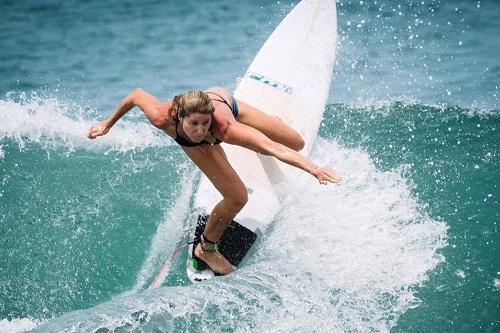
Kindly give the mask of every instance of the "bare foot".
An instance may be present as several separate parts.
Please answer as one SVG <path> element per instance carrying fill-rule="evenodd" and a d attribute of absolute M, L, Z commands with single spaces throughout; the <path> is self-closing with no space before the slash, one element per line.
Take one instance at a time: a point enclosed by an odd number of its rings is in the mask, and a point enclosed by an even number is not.
<path fill-rule="evenodd" d="M 234 271 L 235 267 L 217 251 L 214 252 L 204 251 L 200 243 L 196 247 L 194 252 L 196 257 L 203 261 L 215 272 L 224 275 L 228 274 Z"/>

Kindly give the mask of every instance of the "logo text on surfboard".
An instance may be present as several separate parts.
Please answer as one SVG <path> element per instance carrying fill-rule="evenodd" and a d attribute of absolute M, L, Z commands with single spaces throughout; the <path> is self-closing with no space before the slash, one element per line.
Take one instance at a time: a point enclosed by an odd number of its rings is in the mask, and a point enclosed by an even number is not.
<path fill-rule="evenodd" d="M 294 92 L 293 91 L 292 87 L 278 82 L 266 77 L 263 75 L 253 72 L 248 72 L 246 76 L 276 89 L 281 90 L 287 94 L 290 95 Z"/>

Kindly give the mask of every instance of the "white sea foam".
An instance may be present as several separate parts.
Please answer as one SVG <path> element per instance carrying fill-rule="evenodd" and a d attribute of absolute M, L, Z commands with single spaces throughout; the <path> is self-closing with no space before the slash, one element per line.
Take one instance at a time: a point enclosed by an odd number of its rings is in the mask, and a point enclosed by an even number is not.
<path fill-rule="evenodd" d="M 34 320 L 27 318 L 18 318 L 10 320 L 4 319 L 0 320 L 0 332 L 11 333 L 17 333 L 26 332 L 33 329 L 39 325 L 41 321 Z"/>
<path fill-rule="evenodd" d="M 27 143 L 33 142 L 41 145 L 45 148 L 63 148 L 70 153 L 76 149 L 90 149 L 126 151 L 151 147 L 168 146 L 172 142 L 163 134 L 145 122 L 134 122 L 123 120 L 116 124 L 106 136 L 91 140 L 86 137 L 87 131 L 91 124 L 97 121 L 83 119 L 90 112 L 84 110 L 81 106 L 68 104 L 53 97 L 41 96 L 34 94 L 27 96 L 22 93 L 18 95 L 8 94 L 4 99 L 0 99 L 0 140 L 7 138 L 14 140 L 20 149 L 25 149 Z M 0 147 L 0 158 L 5 155 L 5 147 Z"/>
<path fill-rule="evenodd" d="M 397 96 L 390 98 L 382 99 L 374 97 L 372 98 L 360 98 L 349 103 L 346 105 L 351 108 L 367 110 L 367 111 L 380 113 L 385 114 L 389 114 L 390 107 L 397 103 L 403 103 L 404 105 L 408 105 L 419 104 L 419 101 L 414 98 L 403 96 Z"/>
<path fill-rule="evenodd" d="M 320 186 L 310 175 L 304 173 L 290 184 L 288 197 L 281 212 L 263 238 L 257 244 L 252 255 L 231 275 L 188 286 L 164 287 L 139 293 L 129 293 L 91 309 L 70 313 L 40 328 L 39 332 L 62 332 L 91 331 L 104 327 L 112 330 L 121 327 L 141 332 L 197 331 L 210 332 L 224 327 L 228 331 L 245 332 L 389 332 L 404 312 L 420 304 L 414 289 L 427 281 L 428 275 L 444 258 L 438 251 L 446 245 L 446 223 L 434 220 L 425 213 L 425 203 L 419 203 L 412 193 L 412 187 L 398 170 L 382 172 L 378 170 L 364 151 L 346 149 L 333 142 L 319 140 L 313 150 L 313 159 L 342 171 L 343 181 L 341 185 Z M 157 229 L 160 234 L 178 234 L 178 226 L 174 225 L 172 230 L 166 225 Z M 185 262 L 171 269 L 184 271 Z M 138 285 L 142 286 L 145 280 L 139 277 Z M 191 189 L 186 186 L 182 191 L 190 193 Z"/>
<path fill-rule="evenodd" d="M 500 290 L 500 279 L 496 278 L 494 278 L 492 284 L 491 284 L 496 290 Z"/>
<path fill-rule="evenodd" d="M 313 159 L 338 168 L 343 174 L 343 183 L 338 186 L 317 187 L 307 174 L 296 181 L 296 187 L 285 204 L 272 232 L 254 260 L 259 270 L 275 270 L 280 287 L 277 291 L 286 310 L 282 318 L 272 330 L 281 332 L 298 331 L 307 327 L 314 331 L 327 331 L 327 327 L 336 328 L 344 332 L 389 332 L 401 314 L 420 303 L 412 289 L 427 281 L 427 273 L 445 259 L 437 251 L 446 245 L 446 225 L 427 216 L 412 194 L 410 184 L 397 172 L 382 172 L 376 169 L 366 153 L 354 150 L 346 150 L 334 143 L 319 140 L 313 154 Z M 270 331 L 271 327 L 262 324 L 262 329 Z"/>
<path fill-rule="evenodd" d="M 475 103 L 468 107 L 460 107 L 446 103 L 426 103 L 423 101 L 417 99 L 404 96 L 395 96 L 395 97 L 383 99 L 375 98 L 363 98 L 347 103 L 346 106 L 350 109 L 359 109 L 373 114 L 385 116 L 390 115 L 392 107 L 396 104 L 400 104 L 405 107 L 418 106 L 435 109 L 438 111 L 443 111 L 447 109 L 453 110 L 449 116 L 455 117 L 458 115 L 464 115 L 468 117 L 496 117 L 500 116 L 500 110 L 491 109 L 486 106 Z"/>

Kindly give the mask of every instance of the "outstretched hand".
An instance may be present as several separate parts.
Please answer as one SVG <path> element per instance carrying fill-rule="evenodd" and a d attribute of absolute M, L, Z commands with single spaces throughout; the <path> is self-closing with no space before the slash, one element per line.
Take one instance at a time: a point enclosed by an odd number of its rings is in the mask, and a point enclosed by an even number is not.
<path fill-rule="evenodd" d="M 91 139 L 95 139 L 96 137 L 105 135 L 109 132 L 109 128 L 105 123 L 105 121 L 103 121 L 97 124 L 94 124 L 89 128 L 87 136 Z"/>
<path fill-rule="evenodd" d="M 342 179 L 339 173 L 336 171 L 330 168 L 324 167 L 319 167 L 317 168 L 311 172 L 312 175 L 317 178 L 320 183 L 321 184 L 325 185 L 329 183 L 339 183 Z"/>

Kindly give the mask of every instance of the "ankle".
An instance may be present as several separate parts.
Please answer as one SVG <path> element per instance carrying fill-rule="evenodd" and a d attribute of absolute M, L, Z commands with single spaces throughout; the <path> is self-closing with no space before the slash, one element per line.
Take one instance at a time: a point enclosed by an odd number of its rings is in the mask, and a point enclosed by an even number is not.
<path fill-rule="evenodd" d="M 202 234 L 201 233 L 200 240 L 200 244 L 202 249 L 207 252 L 218 252 L 218 242 L 215 242 L 211 241 Z"/>

